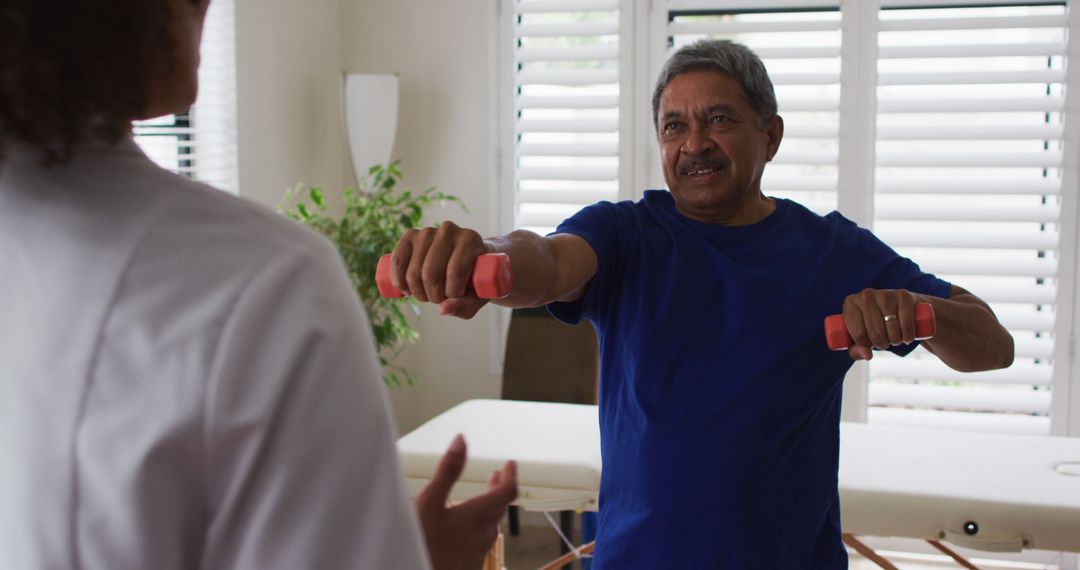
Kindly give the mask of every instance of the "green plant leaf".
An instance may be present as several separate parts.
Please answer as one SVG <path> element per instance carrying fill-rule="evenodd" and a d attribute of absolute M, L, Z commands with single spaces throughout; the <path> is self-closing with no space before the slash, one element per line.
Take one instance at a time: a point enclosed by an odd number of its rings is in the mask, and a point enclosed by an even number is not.
<path fill-rule="evenodd" d="M 338 216 L 326 215 L 326 197 L 321 189 L 298 185 L 285 192 L 284 202 L 277 207 L 280 213 L 321 233 L 334 242 L 338 249 L 356 293 L 365 308 L 384 372 L 383 381 L 388 386 L 418 385 L 414 372 L 392 364 L 405 345 L 416 340 L 420 336 L 409 320 L 419 315 L 419 306 L 414 298 L 386 299 L 379 296 L 373 278 L 378 259 L 395 248 L 399 239 L 406 231 L 420 226 L 427 206 L 431 205 L 433 199 L 457 204 L 466 211 L 463 202 L 455 196 L 444 194 L 432 187 L 417 193 L 398 186 L 403 177 L 397 161 L 387 165 L 372 165 L 356 187 L 345 188 L 342 194 L 342 214 Z"/>

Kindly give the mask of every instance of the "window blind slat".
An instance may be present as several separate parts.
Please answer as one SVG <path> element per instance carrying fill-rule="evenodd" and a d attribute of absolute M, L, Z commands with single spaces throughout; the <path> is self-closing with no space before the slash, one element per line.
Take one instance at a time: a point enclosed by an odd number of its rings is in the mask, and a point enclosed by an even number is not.
<path fill-rule="evenodd" d="M 879 74 L 879 85 L 887 86 L 892 85 L 950 85 L 973 84 L 1035 84 L 1064 83 L 1065 75 L 1063 70 L 1039 70 L 1037 71 L 994 71 L 990 72 L 976 71 L 959 71 L 946 73 L 936 72 L 883 72 Z"/>
<path fill-rule="evenodd" d="M 1056 233 L 1044 232 L 1033 230 L 1022 232 L 1004 232 L 992 229 L 950 228 L 925 228 L 917 230 L 901 230 L 879 227 L 874 230 L 876 235 L 894 248 L 905 247 L 977 248 L 1002 249 L 1024 249 L 1045 250 L 1057 248 L 1058 238 Z"/>
<path fill-rule="evenodd" d="M 941 408 L 968 411 L 984 411 L 1037 414 L 1048 414 L 1050 405 L 1050 392 L 1046 391 L 942 386 L 902 384 L 876 384 L 869 387 L 868 401 L 870 405 L 909 406 L 927 408 Z"/>
<path fill-rule="evenodd" d="M 590 181 L 615 180 L 618 175 L 618 167 L 596 167 L 580 166 L 576 167 L 522 166 L 518 168 L 519 178 L 523 180 L 567 180 Z"/>
<path fill-rule="evenodd" d="M 572 86 L 610 84 L 618 82 L 618 70 L 614 69 L 593 70 L 588 69 L 584 70 L 526 70 L 519 72 L 517 79 L 519 85 L 559 85 Z"/>
<path fill-rule="evenodd" d="M 558 144 L 524 143 L 518 145 L 518 155 L 522 157 L 536 156 L 593 157 L 608 156 L 613 157 L 617 156 L 618 148 L 618 143 L 562 143 Z"/>
<path fill-rule="evenodd" d="M 878 203 L 875 212 L 878 220 L 939 221 L 1021 221 L 1050 223 L 1058 220 L 1060 211 L 1058 206 L 1050 204 L 1038 206 L 1003 206 L 974 204 L 966 206 L 945 207 L 943 206 L 930 208 L 908 201 L 899 202 L 890 200 Z"/>
<path fill-rule="evenodd" d="M 518 0 L 515 9 L 518 14 L 565 12 L 613 11 L 619 8 L 619 0 Z"/>
<path fill-rule="evenodd" d="M 517 197 L 519 202 L 534 204 L 572 204 L 583 206 L 602 201 L 613 201 L 617 199 L 617 193 L 613 191 L 607 191 L 535 189 L 519 190 Z"/>
<path fill-rule="evenodd" d="M 773 21 L 767 22 L 743 21 L 678 22 L 674 22 L 669 26 L 669 30 L 672 35 L 723 35 L 744 34 L 758 32 L 796 32 L 835 31 L 840 29 L 840 19 L 823 21 L 794 19 L 786 21 Z"/>
<path fill-rule="evenodd" d="M 553 23 L 539 23 L 521 24 L 517 26 L 516 31 L 517 37 L 575 37 L 598 36 L 608 36 L 618 34 L 619 26 L 617 20 L 603 20 L 605 21 L 585 22 Z"/>
<path fill-rule="evenodd" d="M 619 127 L 619 121 L 615 118 L 609 119 L 582 119 L 560 120 L 536 119 L 522 119 L 517 122 L 517 133 L 600 133 L 617 131 Z"/>
<path fill-rule="evenodd" d="M 839 135 L 839 127 L 835 124 L 794 124 L 789 127 L 785 125 L 784 139 L 790 139 L 804 138 L 811 139 L 836 139 Z"/>
<path fill-rule="evenodd" d="M 910 58 L 952 58 L 1039 56 L 1064 55 L 1066 46 L 1064 42 L 1049 42 L 1045 43 L 980 44 L 960 45 L 941 44 L 937 45 L 896 46 L 883 46 L 879 48 L 879 57 L 883 59 Z"/>
<path fill-rule="evenodd" d="M 800 112 L 837 112 L 839 109 L 839 97 L 826 97 L 783 98 L 778 96 L 778 109 L 781 116 L 787 113 Z"/>
<path fill-rule="evenodd" d="M 1058 112 L 1064 110 L 1064 97 L 1048 95 L 1044 97 L 1008 98 L 965 98 L 961 99 L 925 98 L 900 98 L 878 97 L 878 113 L 989 113 L 1012 112 Z"/>
<path fill-rule="evenodd" d="M 794 164 L 825 165 L 836 164 L 838 157 L 838 152 L 831 150 L 806 150 L 800 149 L 786 150 L 781 148 L 772 161 L 773 164 Z"/>
<path fill-rule="evenodd" d="M 1043 278 L 1055 277 L 1057 270 L 1056 260 L 1049 258 L 1035 258 L 1023 260 L 1010 260 L 1007 264 L 999 259 L 983 259 L 970 256 L 924 253 L 916 260 L 925 271 L 939 275 L 982 276 L 1007 276 Z"/>
<path fill-rule="evenodd" d="M 818 192 L 836 192 L 838 185 L 838 179 L 834 176 L 813 175 L 799 176 L 791 176 L 770 174 L 767 168 L 762 178 L 762 187 L 769 191 L 795 191 Z"/>
<path fill-rule="evenodd" d="M 523 95 L 518 97 L 517 106 L 518 110 L 531 109 L 597 109 L 618 108 L 618 97 L 613 95 L 548 96 L 535 96 Z"/>
<path fill-rule="evenodd" d="M 900 126 L 891 125 L 878 127 L 877 134 L 879 140 L 1040 140 L 1045 141 L 1060 140 L 1064 132 L 1064 125 L 1051 123 L 1042 125 L 1013 125 L 991 126 L 954 125 Z"/>
<path fill-rule="evenodd" d="M 618 45 L 606 45 L 559 47 L 521 47 L 517 53 L 517 61 L 522 62 L 551 61 L 587 61 L 591 60 L 610 61 L 617 60 L 619 56 L 619 50 Z"/>
<path fill-rule="evenodd" d="M 1013 414 L 993 414 L 927 410 L 917 410 L 897 408 L 874 407 L 867 409 L 868 422 L 878 425 L 905 426 L 914 426 L 944 429 L 1032 435 L 1049 435 L 1050 431 L 1049 417 Z"/>
<path fill-rule="evenodd" d="M 669 8 L 670 12 L 712 10 L 720 8 L 731 11 L 771 10 L 776 11 L 812 8 L 818 9 L 825 8 L 839 8 L 839 2 L 826 0 L 679 0 L 669 0 Z"/>
<path fill-rule="evenodd" d="M 893 176 L 879 177 L 876 182 L 875 191 L 879 194 L 1011 194 L 1034 195 L 1055 195 L 1060 193 L 1061 185 L 1060 180 L 1049 178 L 1017 178 L 1001 177 L 995 178 L 981 177 L 977 175 L 973 177 L 953 180 L 938 178 L 906 177 L 902 178 Z"/>
<path fill-rule="evenodd" d="M 1055 168 L 1061 166 L 1062 155 L 1060 151 L 1049 150 L 1033 152 L 962 152 L 934 154 L 925 152 L 882 151 L 877 154 L 877 166 L 918 167 L 1024 167 Z"/>
<path fill-rule="evenodd" d="M 1028 384 L 1042 386 L 1049 386 L 1051 379 L 1051 367 L 1047 365 L 1038 365 L 1025 362 L 1016 362 L 1009 368 L 984 372 L 966 373 L 955 371 L 936 359 L 924 358 L 920 359 L 880 358 L 875 357 L 870 363 L 871 375 L 875 377 L 912 380 L 983 383 L 990 384 L 1010 383 L 1015 384 Z"/>
<path fill-rule="evenodd" d="M 1065 15 L 1031 15 L 1029 16 L 1003 16 L 969 17 L 918 18 L 906 19 L 882 19 L 879 23 L 879 30 L 883 32 L 904 31 L 961 30 L 980 30 L 1030 28 L 1060 28 L 1066 26 L 1067 22 Z"/>

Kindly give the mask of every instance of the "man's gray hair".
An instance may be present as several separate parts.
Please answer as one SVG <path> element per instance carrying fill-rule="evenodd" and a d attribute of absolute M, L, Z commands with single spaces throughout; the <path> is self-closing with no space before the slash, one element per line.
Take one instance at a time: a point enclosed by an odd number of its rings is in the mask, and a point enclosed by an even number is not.
<path fill-rule="evenodd" d="M 675 52 L 665 64 L 659 75 L 652 99 L 653 127 L 659 130 L 658 119 L 659 106 L 662 93 L 669 83 L 678 75 L 693 71 L 710 70 L 730 75 L 740 83 L 746 97 L 757 116 L 757 126 L 762 129 L 771 118 L 777 114 L 777 106 L 774 88 L 763 63 L 755 53 L 744 45 L 727 40 L 700 40 Z"/>

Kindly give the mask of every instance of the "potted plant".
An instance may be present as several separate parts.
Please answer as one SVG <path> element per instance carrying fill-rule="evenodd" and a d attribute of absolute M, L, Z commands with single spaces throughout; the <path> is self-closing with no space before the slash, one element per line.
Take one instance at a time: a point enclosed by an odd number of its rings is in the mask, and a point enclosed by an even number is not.
<path fill-rule="evenodd" d="M 316 230 L 334 242 L 341 255 L 355 290 L 367 313 L 372 329 L 380 362 L 384 369 L 383 380 L 388 385 L 413 384 L 416 380 L 414 372 L 392 363 L 406 345 L 420 336 L 406 317 L 404 307 L 419 315 L 419 307 L 414 298 L 386 299 L 379 295 L 374 278 L 379 257 L 394 250 L 404 232 L 420 225 L 425 209 L 436 201 L 457 203 L 464 210 L 464 205 L 458 197 L 437 191 L 433 186 L 419 193 L 398 188 L 402 176 L 397 160 L 386 166 L 378 165 L 372 166 L 356 188 L 346 188 L 343 197 L 343 214 L 338 218 L 327 214 L 325 195 L 320 188 L 298 185 L 286 193 L 284 202 L 277 209 L 286 216 Z"/>

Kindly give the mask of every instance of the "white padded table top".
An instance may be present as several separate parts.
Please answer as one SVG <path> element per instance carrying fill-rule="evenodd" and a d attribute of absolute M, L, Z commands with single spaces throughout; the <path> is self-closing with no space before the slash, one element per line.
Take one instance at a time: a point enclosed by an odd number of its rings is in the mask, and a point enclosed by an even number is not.
<path fill-rule="evenodd" d="M 1025 548 L 1080 551 L 1080 477 L 1059 473 L 1056 468 L 1063 463 L 1080 462 L 1080 438 L 1018 436 L 841 423 L 840 489 L 844 531 L 871 535 L 945 539 L 961 545 L 988 550 L 1019 550 L 1020 541 L 1026 538 Z M 980 525 L 976 536 L 963 535 L 963 524 L 970 520 Z M 943 537 L 937 531 L 949 532 Z"/>
<path fill-rule="evenodd" d="M 855 534 L 943 539 L 969 547 L 1002 550 L 1024 548 L 1080 551 L 1080 477 L 1058 473 L 1060 463 L 1080 462 L 1080 438 L 1014 436 L 841 423 L 840 490 L 844 531 Z M 472 400 L 458 405 L 401 438 L 398 442 L 410 488 L 415 495 L 426 483 L 455 434 L 465 434 L 470 456 L 463 475 L 450 498 L 461 501 L 484 491 L 488 476 L 510 459 L 518 460 L 521 496 L 516 504 L 532 510 L 596 509 L 601 467 L 597 407 L 591 406 L 494 400 Z M 974 537 L 962 533 L 966 521 L 975 521 L 981 529 Z"/>
<path fill-rule="evenodd" d="M 398 444 L 410 488 L 415 495 L 426 483 L 455 435 L 462 432 L 468 445 L 468 459 L 463 475 L 451 493 L 451 500 L 463 500 L 482 492 L 492 471 L 499 469 L 510 459 L 517 461 L 520 495 L 517 504 L 529 510 L 549 511 L 575 509 L 596 509 L 601 467 L 598 415 L 596 406 L 499 400 L 471 400 L 452 408 L 399 439 Z"/>

